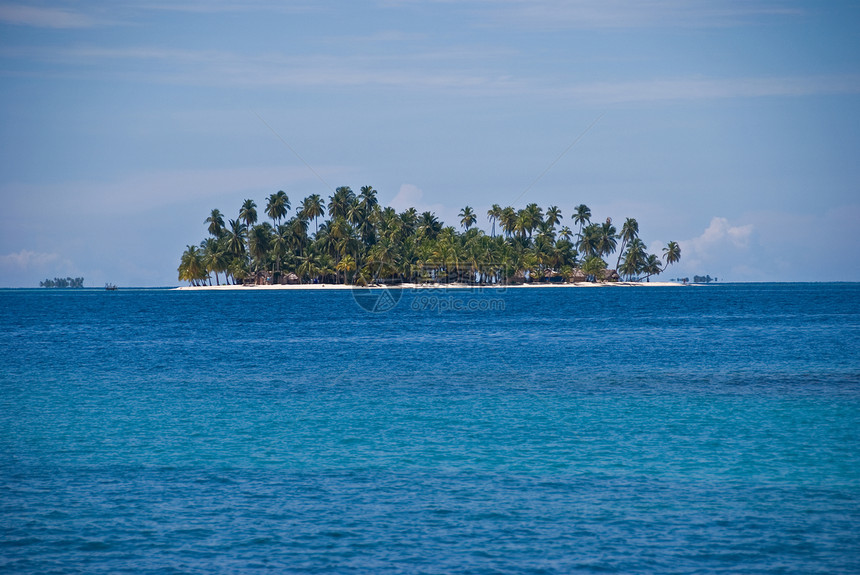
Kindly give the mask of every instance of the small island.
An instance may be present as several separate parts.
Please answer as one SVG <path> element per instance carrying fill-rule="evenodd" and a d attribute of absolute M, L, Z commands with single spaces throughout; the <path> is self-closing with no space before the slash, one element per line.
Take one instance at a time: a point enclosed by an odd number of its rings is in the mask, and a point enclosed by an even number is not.
<path fill-rule="evenodd" d="M 281 190 L 268 196 L 264 212 L 269 221 L 259 221 L 257 205 L 251 198 L 244 201 L 235 219 L 226 218 L 215 208 L 205 220 L 209 235 L 197 245 L 188 245 L 181 257 L 177 277 L 193 286 L 232 285 L 337 284 L 351 285 L 444 284 L 474 284 L 487 285 L 631 282 L 646 282 L 680 259 L 680 246 L 674 240 L 662 249 L 662 258 L 650 252 L 639 236 L 639 225 L 634 218 L 626 218 L 619 231 L 610 218 L 593 222 L 591 210 L 584 203 L 575 207 L 569 218 L 573 227 L 563 224 L 562 209 L 553 205 L 544 210 L 533 202 L 521 209 L 494 204 L 486 213 L 491 230 L 489 235 L 476 226 L 478 215 L 469 205 L 460 210 L 459 229 L 442 223 L 433 212 L 407 209 L 402 212 L 379 205 L 375 188 L 364 185 L 357 195 L 347 186 L 337 188 L 327 203 L 316 193 L 304 198 L 288 218 L 292 205 L 287 194 Z"/>
<path fill-rule="evenodd" d="M 83 288 L 84 280 L 83 276 L 74 278 L 70 277 L 65 278 L 61 278 L 47 279 L 43 281 L 40 281 L 40 287 L 51 288 Z"/>

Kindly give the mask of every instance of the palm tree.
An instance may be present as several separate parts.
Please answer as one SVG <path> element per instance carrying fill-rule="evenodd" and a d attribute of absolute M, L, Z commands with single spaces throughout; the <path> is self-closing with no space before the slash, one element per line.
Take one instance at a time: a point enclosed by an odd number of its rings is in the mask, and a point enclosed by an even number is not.
<path fill-rule="evenodd" d="M 243 283 L 246 277 L 249 275 L 250 271 L 247 263 L 245 260 L 234 258 L 231 262 L 228 268 L 228 272 L 233 279 L 233 284 Z"/>
<path fill-rule="evenodd" d="M 616 230 L 611 222 L 611 218 L 607 218 L 606 222 L 599 227 L 598 251 L 600 256 L 608 256 L 615 251 L 617 243 Z"/>
<path fill-rule="evenodd" d="M 584 263 L 582 267 L 583 272 L 587 275 L 593 276 L 597 280 L 606 268 L 606 262 L 599 257 L 594 256 L 588 258 Z"/>
<path fill-rule="evenodd" d="M 618 269 L 619 274 L 625 275 L 630 281 L 639 274 L 644 268 L 648 255 L 646 251 L 647 247 L 638 237 L 631 240 L 624 255 L 624 261 Z"/>
<path fill-rule="evenodd" d="M 554 205 L 547 208 L 545 222 L 553 229 L 560 222 L 562 218 L 562 214 L 561 209 Z"/>
<path fill-rule="evenodd" d="M 527 234 L 531 228 L 532 221 L 529 213 L 525 209 L 517 211 L 516 218 L 514 222 L 512 231 L 522 240 L 525 240 Z"/>
<path fill-rule="evenodd" d="M 247 231 L 242 221 L 230 219 L 229 222 L 230 230 L 226 232 L 225 237 L 227 241 L 227 251 L 233 256 L 237 258 L 243 257 L 245 253 L 246 247 Z"/>
<path fill-rule="evenodd" d="M 573 236 L 572 232 L 568 226 L 564 226 L 560 231 L 559 233 L 559 237 L 564 240 L 569 241 L 571 240 Z"/>
<path fill-rule="evenodd" d="M 500 218 L 502 213 L 502 209 L 499 204 L 493 204 L 487 212 L 488 219 L 489 219 L 492 225 L 492 237 L 495 237 L 495 225 L 496 221 Z"/>
<path fill-rule="evenodd" d="M 256 203 L 251 199 L 245 199 L 239 213 L 239 219 L 243 221 L 248 229 L 257 222 L 258 216 L 257 218 Z"/>
<path fill-rule="evenodd" d="M 419 217 L 417 211 L 414 207 L 410 207 L 399 215 L 402 225 L 403 232 L 407 237 L 412 235 L 417 231 L 418 227 Z"/>
<path fill-rule="evenodd" d="M 627 218 L 623 225 L 619 236 L 622 241 L 619 250 L 619 255 L 616 264 L 616 269 L 618 268 L 626 246 L 629 242 L 638 237 L 639 226 L 637 221 L 633 218 Z"/>
<path fill-rule="evenodd" d="M 499 218 L 500 224 L 504 231 L 506 236 L 510 237 L 514 233 L 514 229 L 516 225 L 517 217 L 517 212 L 513 207 L 509 206 L 503 208 Z"/>
<path fill-rule="evenodd" d="M 306 277 L 311 280 L 320 274 L 320 268 L 314 254 L 310 254 L 301 259 L 301 262 L 297 269 L 298 274 L 302 277 Z"/>
<path fill-rule="evenodd" d="M 347 186 L 337 187 L 334 194 L 330 198 L 328 208 L 328 214 L 333 220 L 339 217 L 347 219 L 352 205 L 355 201 L 355 196 L 351 189 Z"/>
<path fill-rule="evenodd" d="M 398 253 L 396 244 L 386 239 L 383 239 L 374 245 L 368 252 L 367 261 L 368 264 L 373 264 L 371 268 L 374 278 L 380 277 L 389 277 L 394 273 L 397 268 Z"/>
<path fill-rule="evenodd" d="M 670 265 L 679 261 L 681 256 L 681 249 L 679 245 L 674 241 L 670 241 L 667 245 L 667 247 L 663 248 L 664 256 L 666 263 L 663 272 Z"/>
<path fill-rule="evenodd" d="M 317 219 L 324 215 L 324 203 L 318 194 L 313 194 L 303 199 L 302 204 L 301 211 L 306 218 L 315 220 L 315 236 L 318 231 Z"/>
<path fill-rule="evenodd" d="M 460 224 L 468 231 L 471 226 L 475 224 L 477 218 L 473 210 L 470 206 L 465 206 L 459 213 L 460 220 Z"/>
<path fill-rule="evenodd" d="M 344 273 L 344 283 L 347 283 L 347 279 L 349 278 L 350 274 L 356 270 L 356 263 L 354 259 L 351 255 L 347 254 L 339 261 L 335 267 L 335 271 Z"/>
<path fill-rule="evenodd" d="M 248 232 L 248 241 L 250 242 L 250 234 L 251 228 L 256 223 L 258 218 L 256 208 L 256 203 L 250 199 L 246 199 L 240 209 L 239 215 L 239 219 L 243 221 Z M 248 244 L 248 253 L 251 253 L 250 243 Z"/>
<path fill-rule="evenodd" d="M 289 244 L 292 248 L 298 252 L 299 256 L 305 255 L 305 249 L 309 239 L 307 234 L 308 224 L 308 220 L 302 217 L 294 217 L 287 223 Z"/>
<path fill-rule="evenodd" d="M 629 256 L 625 256 L 624 260 L 617 269 L 618 273 L 622 276 L 625 276 L 628 280 L 632 280 L 634 276 L 638 273 L 638 267 L 636 263 L 634 258 Z"/>
<path fill-rule="evenodd" d="M 574 224 L 579 224 L 579 237 L 582 238 L 583 230 L 584 225 L 590 224 L 591 211 L 585 204 L 581 204 L 575 208 L 575 213 L 573 217 Z"/>
<path fill-rule="evenodd" d="M 200 284 L 207 276 L 206 268 L 203 262 L 201 254 L 196 246 L 188 245 L 182 256 L 180 264 L 178 268 L 178 279 L 182 281 L 189 281 L 190 284 L 195 286 Z"/>
<path fill-rule="evenodd" d="M 278 192 L 269 196 L 267 203 L 266 212 L 273 222 L 273 228 L 277 228 L 282 218 L 285 217 L 291 206 L 289 199 L 285 192 L 279 190 Z"/>
<path fill-rule="evenodd" d="M 209 224 L 208 231 L 211 236 L 218 238 L 224 233 L 224 221 L 222 213 L 217 209 L 213 209 L 209 217 L 207 217 L 204 223 Z"/>
<path fill-rule="evenodd" d="M 583 254 L 586 258 L 596 257 L 601 253 L 599 246 L 601 235 L 601 228 L 596 224 L 589 224 L 583 229 L 578 242 L 578 251 Z"/>
<path fill-rule="evenodd" d="M 645 260 L 642 270 L 647 275 L 643 278 L 650 282 L 650 276 L 658 274 L 662 272 L 662 270 L 660 267 L 660 261 L 658 257 L 653 254 L 649 254 Z"/>
<path fill-rule="evenodd" d="M 258 271 L 261 266 L 265 266 L 268 253 L 272 239 L 272 229 L 268 222 L 264 222 L 263 224 L 257 225 L 250 229 L 248 236 L 249 252 L 255 262 L 254 271 Z"/>
<path fill-rule="evenodd" d="M 435 240 L 442 227 L 441 223 L 440 223 L 433 212 L 425 211 L 420 216 L 417 231 L 430 240 Z"/>
<path fill-rule="evenodd" d="M 223 250 L 222 251 L 218 240 L 214 238 L 207 238 L 201 243 L 202 255 L 202 263 L 207 273 L 214 273 L 216 281 L 216 285 L 221 285 L 217 274 L 226 267 L 226 263 Z"/>
<path fill-rule="evenodd" d="M 368 185 L 369 186 L 364 186 L 360 189 L 359 202 L 363 209 L 370 213 L 378 204 L 378 201 L 376 197 L 377 191 L 373 187 Z"/>
<path fill-rule="evenodd" d="M 399 241 L 402 228 L 402 222 L 393 208 L 387 207 L 379 211 L 378 217 L 377 230 L 380 238 L 386 238 L 392 241 Z"/>
<path fill-rule="evenodd" d="M 529 238 L 530 240 L 533 233 L 543 222 L 543 210 L 535 203 L 529 203 L 523 211 L 526 213 L 526 221 Z"/>
<path fill-rule="evenodd" d="M 285 225 L 279 225 L 274 229 L 270 239 L 269 247 L 270 251 L 270 259 L 274 261 L 273 277 L 273 281 L 278 281 L 281 269 L 281 263 L 287 254 L 289 245 L 289 227 Z"/>

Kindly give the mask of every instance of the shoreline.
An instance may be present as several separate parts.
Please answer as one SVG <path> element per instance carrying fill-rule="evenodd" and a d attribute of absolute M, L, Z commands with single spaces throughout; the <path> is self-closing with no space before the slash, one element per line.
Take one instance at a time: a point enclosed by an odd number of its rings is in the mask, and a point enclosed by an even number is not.
<path fill-rule="evenodd" d="M 691 286 L 676 282 L 609 282 L 605 283 L 578 282 L 574 283 L 549 283 L 504 285 L 438 284 L 417 284 L 407 283 L 387 286 L 379 285 L 372 285 L 366 287 L 379 289 L 385 287 L 392 289 L 415 290 L 487 290 L 561 288 L 642 287 L 686 287 Z M 254 285 L 250 286 L 238 285 L 192 286 L 182 286 L 171 289 L 185 291 L 227 291 L 250 290 L 343 290 L 362 289 L 361 286 L 338 284 L 288 284 L 284 285 Z"/>

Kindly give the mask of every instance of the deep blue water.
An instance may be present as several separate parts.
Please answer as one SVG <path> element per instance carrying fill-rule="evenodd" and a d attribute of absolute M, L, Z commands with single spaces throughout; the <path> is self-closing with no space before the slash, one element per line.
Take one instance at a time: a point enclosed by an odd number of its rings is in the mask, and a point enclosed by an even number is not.
<path fill-rule="evenodd" d="M 751 284 L 668 288 L 524 289 L 501 292 L 408 293 L 386 313 L 369 313 L 357 305 L 350 291 L 188 292 L 145 290 L 0 290 L 0 571 L 27 573 L 208 573 L 213 572 L 410 573 L 860 573 L 860 284 Z"/>

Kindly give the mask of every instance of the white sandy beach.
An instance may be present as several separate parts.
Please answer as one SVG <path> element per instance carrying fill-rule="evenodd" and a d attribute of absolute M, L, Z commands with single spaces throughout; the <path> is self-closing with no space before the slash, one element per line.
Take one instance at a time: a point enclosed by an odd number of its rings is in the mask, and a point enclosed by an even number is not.
<path fill-rule="evenodd" d="M 551 289 L 574 288 L 648 287 L 658 287 L 683 286 L 684 284 L 676 282 L 613 282 L 603 283 L 580 282 L 576 283 L 550 283 L 507 285 L 480 285 L 458 284 L 419 284 L 407 283 L 388 286 L 375 285 L 367 286 L 373 288 L 387 287 L 394 289 L 433 290 L 456 289 L 538 289 L 547 288 Z M 360 286 L 336 284 L 296 284 L 294 285 L 260 285 L 246 286 L 242 285 L 186 286 L 174 288 L 176 290 L 307 290 L 349 290 Z"/>

